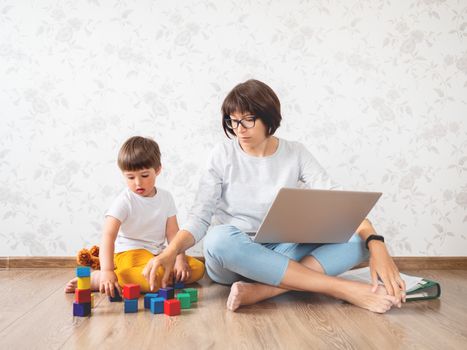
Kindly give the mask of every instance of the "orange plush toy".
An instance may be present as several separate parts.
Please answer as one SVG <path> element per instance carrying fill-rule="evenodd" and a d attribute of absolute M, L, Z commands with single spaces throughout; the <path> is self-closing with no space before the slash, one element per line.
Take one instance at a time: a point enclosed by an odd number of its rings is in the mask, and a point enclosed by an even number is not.
<path fill-rule="evenodd" d="M 77 258 L 77 262 L 79 265 L 86 266 L 91 266 L 93 269 L 98 270 L 100 269 L 99 254 L 99 247 L 97 246 L 92 246 L 89 250 L 85 248 L 81 249 L 78 253 Z"/>

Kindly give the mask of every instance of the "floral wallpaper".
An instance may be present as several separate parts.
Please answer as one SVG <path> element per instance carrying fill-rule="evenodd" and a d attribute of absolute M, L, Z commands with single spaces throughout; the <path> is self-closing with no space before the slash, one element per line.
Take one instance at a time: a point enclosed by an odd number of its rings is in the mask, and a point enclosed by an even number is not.
<path fill-rule="evenodd" d="M 252 77 L 264 81 L 276 91 L 282 103 L 283 123 L 276 135 L 303 142 L 335 179 L 348 189 L 382 191 L 384 195 L 370 215 L 378 232 L 386 236 L 391 253 L 397 256 L 465 256 L 467 252 L 467 4 L 466 0 L 254 1 L 103 1 L 1 0 L 0 9 L 0 256 L 53 256 L 74 255 L 81 247 L 99 243 L 104 212 L 124 184 L 116 164 L 117 149 L 129 135 L 152 136 L 161 146 L 164 169 L 156 184 L 173 192 L 179 212 L 179 221 L 183 223 L 191 206 L 201 172 L 211 148 L 225 138 L 220 123 L 220 106 L 227 92 L 236 84 Z M 199 246 L 192 249 L 192 254 L 202 254 Z"/>

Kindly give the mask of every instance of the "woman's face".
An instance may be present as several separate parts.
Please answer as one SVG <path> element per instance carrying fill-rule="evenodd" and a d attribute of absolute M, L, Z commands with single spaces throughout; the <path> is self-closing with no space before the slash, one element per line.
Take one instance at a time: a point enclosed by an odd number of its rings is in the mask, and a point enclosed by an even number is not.
<path fill-rule="evenodd" d="M 251 113 L 248 112 L 244 113 L 239 112 L 235 112 L 230 115 L 230 118 L 232 121 L 233 130 L 239 141 L 241 145 L 248 145 L 249 147 L 253 147 L 263 142 L 267 137 L 267 129 L 265 125 L 260 118 L 256 117 Z"/>

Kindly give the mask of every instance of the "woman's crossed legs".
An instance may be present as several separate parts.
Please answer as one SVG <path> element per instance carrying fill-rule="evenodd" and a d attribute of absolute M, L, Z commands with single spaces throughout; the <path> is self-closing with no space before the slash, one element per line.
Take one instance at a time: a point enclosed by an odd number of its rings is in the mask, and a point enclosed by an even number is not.
<path fill-rule="evenodd" d="M 219 225 L 211 228 L 204 240 L 204 253 L 206 261 L 206 269 L 212 280 L 224 284 L 232 284 L 231 290 L 227 303 L 229 309 L 235 311 L 239 306 L 251 304 L 276 296 L 291 290 L 311 291 L 326 294 L 346 301 L 374 312 L 385 312 L 397 303 L 395 297 L 388 295 L 384 287 L 379 287 L 376 293 L 371 292 L 371 285 L 355 282 L 333 277 L 347 270 L 368 258 L 368 253 L 359 237 L 355 235 L 348 243 L 336 244 L 299 244 L 289 243 L 261 245 L 253 242 L 247 234 L 230 225 Z M 257 282 L 251 283 L 242 282 L 246 278 Z"/>

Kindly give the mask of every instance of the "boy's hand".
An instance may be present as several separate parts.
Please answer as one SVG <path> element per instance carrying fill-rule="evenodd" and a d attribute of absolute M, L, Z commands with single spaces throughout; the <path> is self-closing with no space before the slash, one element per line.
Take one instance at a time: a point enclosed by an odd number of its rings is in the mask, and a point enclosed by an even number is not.
<path fill-rule="evenodd" d="M 117 290 L 119 295 L 121 295 L 121 289 L 118 283 L 118 280 L 116 275 L 114 271 L 101 271 L 100 276 L 99 289 L 101 293 L 105 293 L 108 296 L 115 297 L 115 289 Z"/>
<path fill-rule="evenodd" d="M 176 259 L 173 271 L 174 272 L 175 280 L 183 282 L 189 279 L 191 275 L 191 271 L 190 267 L 187 262 L 186 257 L 184 254 L 179 254 Z"/>
<path fill-rule="evenodd" d="M 157 271 L 160 266 L 164 269 L 164 275 L 162 279 L 162 286 L 159 287 L 165 288 L 168 284 L 171 272 L 174 266 L 176 257 L 176 253 L 166 249 L 160 254 L 151 259 L 147 264 L 143 270 L 142 274 L 147 280 L 150 286 L 150 290 L 154 291 L 156 287 L 156 283 Z"/>

